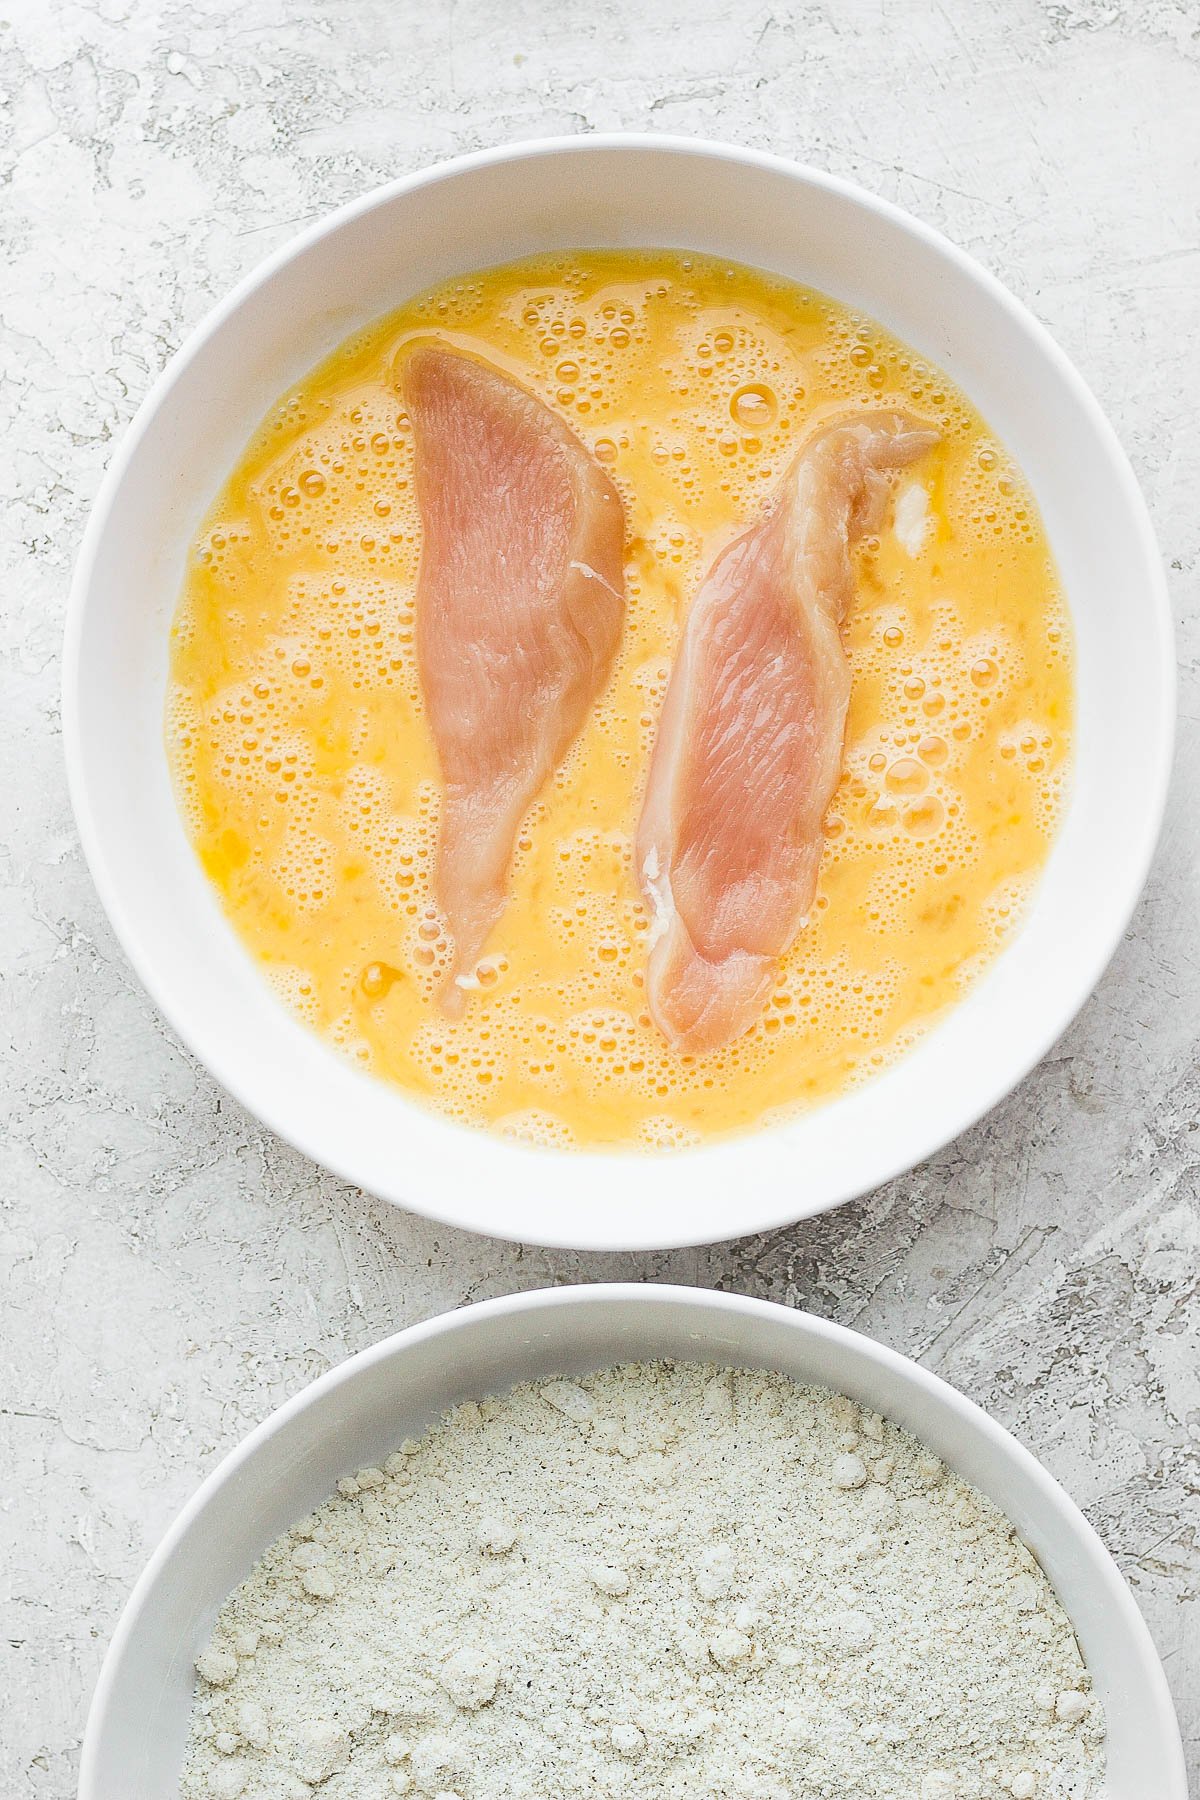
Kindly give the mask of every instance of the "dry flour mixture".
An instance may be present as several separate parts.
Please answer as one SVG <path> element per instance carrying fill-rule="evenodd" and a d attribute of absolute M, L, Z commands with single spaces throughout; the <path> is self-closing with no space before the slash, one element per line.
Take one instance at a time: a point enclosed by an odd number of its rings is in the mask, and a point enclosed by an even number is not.
<path fill-rule="evenodd" d="M 623 1366 L 578 1380 L 548 1380 L 457 1409 L 425 1437 L 340 1483 L 337 1495 L 277 1542 L 227 1603 L 202 1656 L 181 1794 L 187 1800 L 576 1800 L 1064 1800 L 1098 1800 L 1103 1788 L 1103 1721 L 1071 1627 L 1039 1567 L 1004 1516 L 907 1434 L 846 1398 L 768 1374 L 660 1364 Z"/>

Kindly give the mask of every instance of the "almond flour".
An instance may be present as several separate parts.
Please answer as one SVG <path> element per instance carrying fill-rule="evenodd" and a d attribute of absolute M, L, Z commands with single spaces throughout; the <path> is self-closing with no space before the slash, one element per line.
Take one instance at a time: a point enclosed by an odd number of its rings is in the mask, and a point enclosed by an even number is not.
<path fill-rule="evenodd" d="M 625 1800 L 1098 1800 L 1103 1792 L 1103 1719 L 1068 1618 L 1008 1519 L 908 1434 L 847 1398 L 769 1374 L 656 1363 L 522 1386 L 506 1396 L 461 1405 L 422 1439 L 341 1481 L 332 1499 L 277 1542 L 226 1604 L 201 1657 L 181 1800 Z"/>

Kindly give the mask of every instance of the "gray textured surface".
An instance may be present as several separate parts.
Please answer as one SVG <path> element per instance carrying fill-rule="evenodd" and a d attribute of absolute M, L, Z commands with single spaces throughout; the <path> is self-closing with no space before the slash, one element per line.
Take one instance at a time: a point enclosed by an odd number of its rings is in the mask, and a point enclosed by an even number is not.
<path fill-rule="evenodd" d="M 1010 1424 L 1082 1502 L 1131 1579 L 1163 1655 L 1197 1756 L 1200 1361 L 1196 900 L 1200 751 L 1199 645 L 1200 19 L 1194 0 L 811 0 L 545 0 L 21 0 L 0 4 L 0 769 L 4 1326 L 0 1437 L 4 1606 L 0 1791 L 17 1797 L 70 1795 L 86 1701 L 111 1624 L 146 1553 L 204 1471 L 269 1409 L 331 1363 L 403 1323 L 478 1296 L 547 1282 L 630 1274 L 731 1287 L 813 1307 L 919 1356 Z M 279 1145 L 221 1096 L 156 1018 L 114 945 L 82 867 L 64 791 L 58 736 L 58 651 L 68 574 L 88 506 L 115 438 L 180 337 L 235 278 L 311 216 L 392 175 L 463 148 L 550 132 L 649 126 L 767 145 L 855 177 L 946 229 L 1034 305 L 1098 391 L 1132 456 L 1155 513 L 1183 635 L 1181 746 L 1167 829 L 1145 900 L 1095 999 L 1043 1066 L 981 1126 L 912 1175 L 816 1224 L 708 1251 L 618 1259 L 529 1251 L 454 1234 L 365 1201 Z"/>

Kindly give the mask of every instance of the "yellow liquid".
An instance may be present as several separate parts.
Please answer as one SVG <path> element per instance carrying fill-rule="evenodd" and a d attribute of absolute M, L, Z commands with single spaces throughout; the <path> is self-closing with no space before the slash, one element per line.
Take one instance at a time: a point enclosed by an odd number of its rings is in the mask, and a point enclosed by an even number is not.
<path fill-rule="evenodd" d="M 662 1147 L 700 1142 L 833 1095 L 885 1066 L 960 995 L 1010 935 L 1054 836 L 1068 771 L 1073 710 L 1068 619 L 1041 524 L 1018 470 L 942 372 L 842 305 L 757 271 L 680 253 L 603 251 L 527 261 L 446 284 L 355 336 L 278 403 L 229 479 L 194 545 L 172 636 L 167 742 L 180 804 L 197 851 L 236 929 L 287 1005 L 362 1066 L 452 1116 L 546 1143 Z M 829 816 L 818 898 L 757 1026 L 743 1039 L 704 1059 L 679 1058 L 650 1024 L 643 987 L 647 917 L 632 870 L 631 846 L 657 713 L 686 608 L 714 554 L 765 506 L 802 436 L 822 418 L 854 405 L 902 406 L 942 428 L 943 444 L 899 484 L 924 490 L 899 501 L 907 549 L 890 523 L 857 551 L 858 596 L 844 633 L 854 675 L 843 779 Z M 515 855 L 508 908 L 491 941 L 465 1021 L 448 1023 L 433 1002 L 447 952 L 431 889 L 440 782 L 415 670 L 412 620 L 421 531 L 413 497 L 412 440 L 394 374 L 405 341 L 434 332 L 490 358 L 559 411 L 609 468 L 628 507 L 627 622 L 617 671 L 577 745 L 526 821 Z"/>

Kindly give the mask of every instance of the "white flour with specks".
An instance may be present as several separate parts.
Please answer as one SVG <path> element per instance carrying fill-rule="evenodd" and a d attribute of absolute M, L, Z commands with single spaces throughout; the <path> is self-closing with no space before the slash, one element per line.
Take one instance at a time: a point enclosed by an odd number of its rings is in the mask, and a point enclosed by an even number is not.
<path fill-rule="evenodd" d="M 339 1483 L 338 1494 L 274 1545 L 227 1603 L 201 1656 L 182 1800 L 597 1800 L 1098 1800 L 1103 1791 L 1103 1719 L 1070 1625 L 1040 1568 L 1003 1515 L 907 1434 L 846 1398 L 770 1375 L 655 1363 L 524 1386 L 506 1396 L 460 1406 L 419 1442 Z"/>

